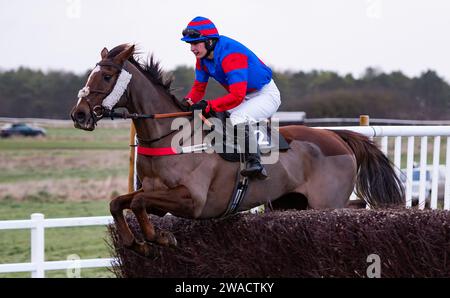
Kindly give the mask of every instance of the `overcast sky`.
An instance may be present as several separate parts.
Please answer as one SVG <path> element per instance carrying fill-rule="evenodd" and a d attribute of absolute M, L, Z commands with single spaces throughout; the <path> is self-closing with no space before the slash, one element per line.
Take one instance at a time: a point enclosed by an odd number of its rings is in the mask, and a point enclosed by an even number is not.
<path fill-rule="evenodd" d="M 373 66 L 387 72 L 400 70 L 410 76 L 416 76 L 428 69 L 434 69 L 450 83 L 450 1 L 440 0 L 278 0 L 206 0 L 202 1 L 170 0 L 147 1 L 141 0 L 0 0 L 0 69 L 8 69 L 24 66 L 46 70 L 52 69 L 73 71 L 80 73 L 92 67 L 99 59 L 101 49 L 105 46 L 109 49 L 121 43 L 136 43 L 144 53 L 153 52 L 166 70 L 170 70 L 179 65 L 194 65 L 194 56 L 189 50 L 189 45 L 180 41 L 181 31 L 194 16 L 208 16 L 216 25 L 220 33 L 240 41 L 252 50 L 267 64 L 278 70 L 308 71 L 314 69 L 337 71 L 341 74 L 351 73 L 359 77 L 366 67 Z"/>

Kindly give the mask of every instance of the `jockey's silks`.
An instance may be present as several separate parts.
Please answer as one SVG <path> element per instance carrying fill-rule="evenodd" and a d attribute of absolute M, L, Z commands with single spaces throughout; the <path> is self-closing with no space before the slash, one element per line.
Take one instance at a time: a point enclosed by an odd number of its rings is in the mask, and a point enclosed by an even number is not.
<path fill-rule="evenodd" d="M 209 59 L 205 58 L 197 59 L 195 72 L 196 78 L 192 88 L 186 97 L 191 98 L 195 103 L 202 99 L 204 95 L 209 77 L 212 77 L 222 85 L 229 93 L 225 96 L 209 101 L 213 110 L 219 112 L 229 110 L 239 105 L 247 94 L 260 89 L 271 81 L 272 77 L 272 71 L 249 49 L 237 41 L 225 36 L 221 35 L 214 49 L 214 59 Z"/>

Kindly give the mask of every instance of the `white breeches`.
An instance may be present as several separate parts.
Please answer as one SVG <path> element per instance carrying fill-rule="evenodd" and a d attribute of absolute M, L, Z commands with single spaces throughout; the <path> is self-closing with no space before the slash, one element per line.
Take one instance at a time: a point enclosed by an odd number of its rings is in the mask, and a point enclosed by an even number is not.
<path fill-rule="evenodd" d="M 279 90 L 273 80 L 272 80 L 260 90 L 247 95 L 239 106 L 229 110 L 230 114 L 230 119 L 233 126 L 243 123 L 254 123 L 271 117 L 278 109 L 281 103 Z"/>

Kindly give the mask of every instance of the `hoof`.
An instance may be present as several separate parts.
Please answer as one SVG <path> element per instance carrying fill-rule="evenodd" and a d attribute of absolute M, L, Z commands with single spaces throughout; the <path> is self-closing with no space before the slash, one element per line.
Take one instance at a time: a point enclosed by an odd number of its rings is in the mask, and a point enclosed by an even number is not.
<path fill-rule="evenodd" d="M 158 232 L 157 233 L 156 242 L 161 245 L 171 247 L 176 247 L 177 245 L 177 241 L 175 237 L 171 232 L 164 231 L 160 231 Z"/>

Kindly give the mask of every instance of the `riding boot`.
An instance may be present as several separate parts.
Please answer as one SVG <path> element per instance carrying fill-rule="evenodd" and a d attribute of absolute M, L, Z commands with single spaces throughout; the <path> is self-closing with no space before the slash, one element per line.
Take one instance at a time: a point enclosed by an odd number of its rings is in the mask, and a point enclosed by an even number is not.
<path fill-rule="evenodd" d="M 263 165 L 261 164 L 260 151 L 256 136 L 253 132 L 251 125 L 246 125 L 242 124 L 238 125 L 237 132 L 238 143 L 241 150 L 241 154 L 244 154 L 246 161 L 246 168 L 241 171 L 241 175 L 248 177 L 254 177 L 262 180 L 268 178 L 267 173 Z M 242 150 L 242 146 L 244 146 L 244 150 Z"/>

